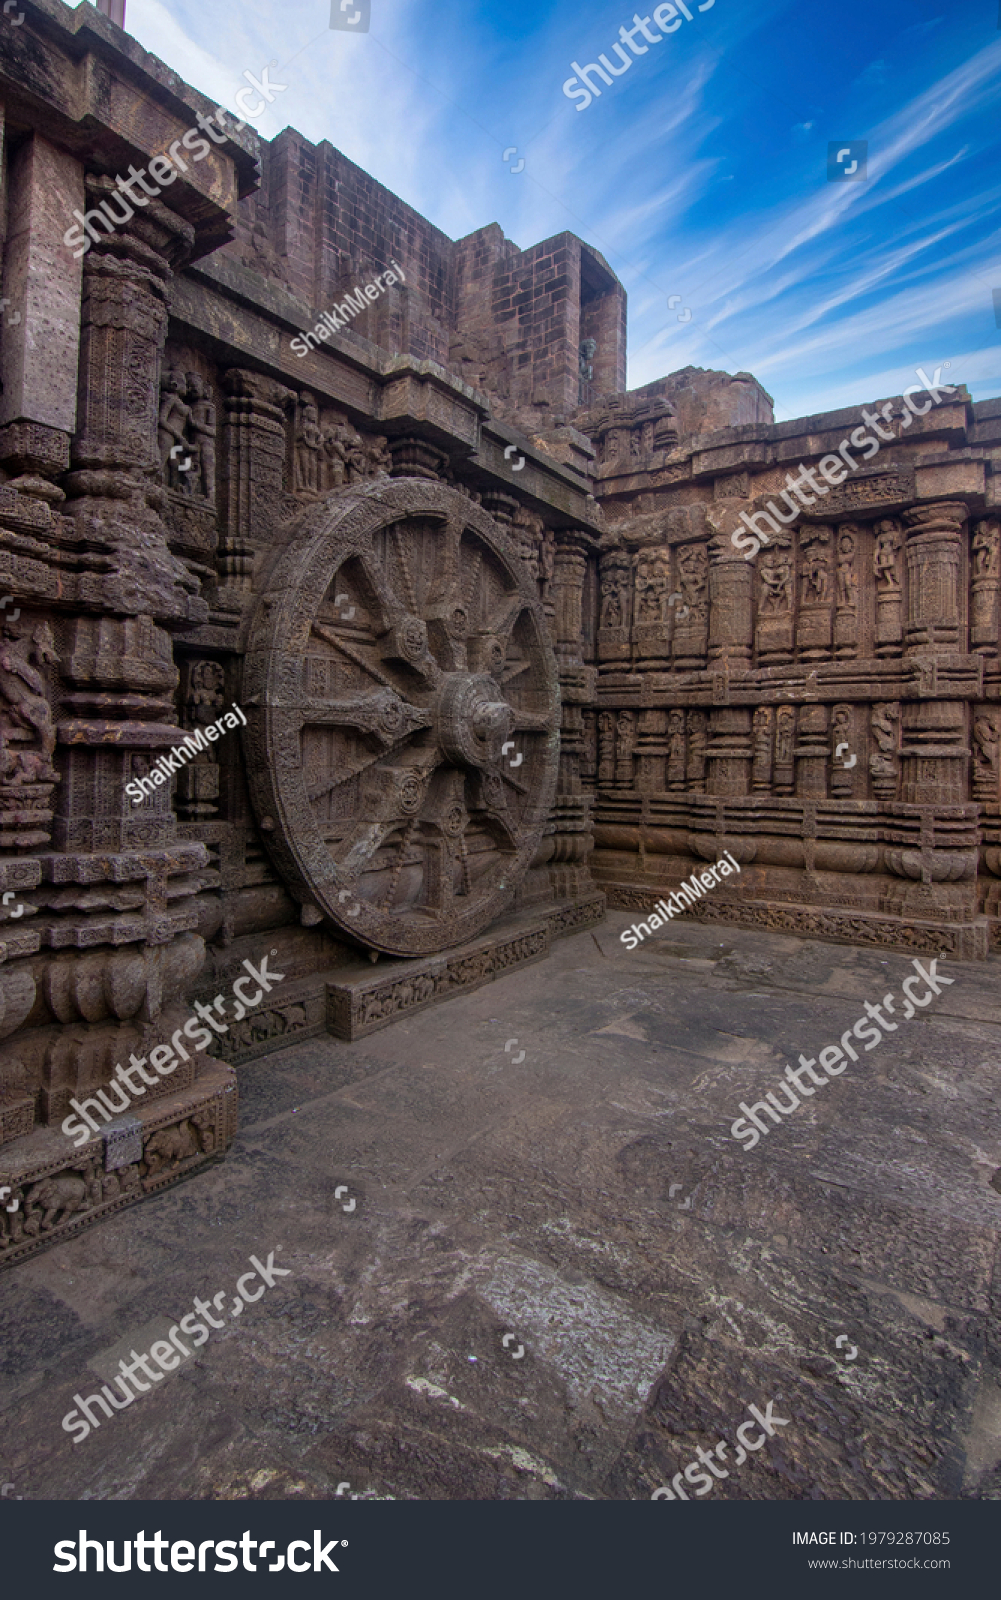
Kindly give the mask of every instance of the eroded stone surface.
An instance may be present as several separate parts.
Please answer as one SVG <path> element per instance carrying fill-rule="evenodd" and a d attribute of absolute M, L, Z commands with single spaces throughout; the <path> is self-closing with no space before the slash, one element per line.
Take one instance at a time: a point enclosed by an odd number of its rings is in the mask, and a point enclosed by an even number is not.
<path fill-rule="evenodd" d="M 713 1492 L 739 1498 L 946 1498 L 997 1495 L 997 1251 L 1001 1139 L 994 1083 L 999 1026 L 996 963 L 946 962 L 955 982 L 928 1010 L 827 1086 L 746 1154 L 728 1133 L 739 1101 L 775 1086 L 786 1062 L 833 1039 L 912 970 L 905 956 L 683 923 L 630 954 L 614 937 L 627 918 L 615 912 L 603 928 L 558 942 L 550 959 L 351 1044 L 315 1037 L 240 1069 L 244 1123 L 229 1161 L 34 1259 L 0 1284 L 4 1356 L 4 1472 L 29 1497 L 328 1498 L 344 1480 L 353 1492 L 392 1497 L 648 1498 L 657 1487 L 770 1401 L 789 1425 Z M 217 1333 L 164 1385 L 75 1447 L 59 1427 L 101 1351 L 225 1287 L 277 1245 L 291 1274 Z"/>

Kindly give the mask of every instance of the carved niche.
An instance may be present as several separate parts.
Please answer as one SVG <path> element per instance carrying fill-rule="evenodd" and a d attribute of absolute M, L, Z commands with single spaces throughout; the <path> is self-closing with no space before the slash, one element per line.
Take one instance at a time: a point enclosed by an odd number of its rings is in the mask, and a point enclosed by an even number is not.
<path fill-rule="evenodd" d="M 970 644 L 972 652 L 997 657 L 999 641 L 999 616 L 998 597 L 1001 580 L 999 549 L 1001 542 L 1001 523 L 996 518 L 978 523 L 972 542 L 972 595 Z"/>
<path fill-rule="evenodd" d="M 167 491 L 165 513 L 172 548 L 203 562 L 212 558 L 216 547 L 216 455 L 217 409 L 210 383 L 197 372 L 184 372 L 168 365 L 161 373 L 157 436 L 162 480 Z"/>
<path fill-rule="evenodd" d="M 844 524 L 838 529 L 836 561 L 834 643 L 835 655 L 840 659 L 850 659 L 858 654 L 858 614 L 860 529 L 852 524 Z"/>
<path fill-rule="evenodd" d="M 380 479 L 309 507 L 298 519 L 252 620 L 242 703 L 249 713 L 247 777 L 259 828 L 291 893 L 301 902 L 305 922 L 327 918 L 364 945 L 400 955 L 427 954 L 470 939 L 505 910 L 539 846 L 557 777 L 559 711 L 556 666 L 540 603 L 514 543 L 483 509 L 439 481 Z"/>
<path fill-rule="evenodd" d="M 773 543 L 759 556 L 757 563 L 758 588 L 757 657 L 760 664 L 767 665 L 791 663 L 793 649 L 795 565 L 789 535 L 775 534 Z"/>
<path fill-rule="evenodd" d="M 881 657 L 896 657 L 902 653 L 902 595 L 900 552 L 904 539 L 903 529 L 898 521 L 891 519 L 877 523 L 873 556 L 873 570 L 876 594 L 876 654 Z"/>
<path fill-rule="evenodd" d="M 642 549 L 636 555 L 634 618 L 633 634 L 637 657 L 647 660 L 666 660 L 669 649 L 669 597 L 671 590 L 669 549 L 651 547 Z"/>
<path fill-rule="evenodd" d="M 601 592 L 598 638 L 598 654 L 601 661 L 629 660 L 632 616 L 632 576 L 630 556 L 623 550 L 614 550 L 602 557 L 600 582 Z"/>
<path fill-rule="evenodd" d="M 883 799 L 892 799 L 896 797 L 899 775 L 899 740 L 900 706 L 898 702 L 873 705 L 870 715 L 872 736 L 877 748 L 870 758 L 870 770 L 873 791 L 876 796 Z"/>
<path fill-rule="evenodd" d="M 707 644 L 709 611 L 708 598 L 708 552 L 705 544 L 694 544 L 677 547 L 678 592 L 682 598 L 682 603 L 672 608 L 673 630 L 672 650 L 675 667 L 680 670 L 697 669 L 704 666 Z"/>
<path fill-rule="evenodd" d="M 46 844 L 52 835 L 52 798 L 59 776 L 53 764 L 56 736 L 45 673 L 59 661 L 50 624 L 42 621 L 33 627 L 25 619 L 0 622 L 0 847 L 24 849 Z"/>
<path fill-rule="evenodd" d="M 185 663 L 182 686 L 183 704 L 181 723 L 184 729 L 196 732 L 216 722 L 228 704 L 225 692 L 225 670 L 220 662 L 209 659 L 197 659 Z M 216 816 L 220 791 L 218 759 L 213 744 L 208 750 L 200 751 L 183 766 L 176 776 L 176 797 L 179 815 L 189 821 L 204 820 Z"/>
<path fill-rule="evenodd" d="M 599 461 L 603 466 L 628 472 L 637 470 L 640 464 L 649 464 L 655 453 L 671 451 L 678 442 L 679 436 L 675 408 L 663 397 L 621 394 L 608 397 L 602 408 L 581 420 L 581 426 L 595 442 Z"/>
<path fill-rule="evenodd" d="M 975 706 L 973 712 L 972 737 L 973 773 L 973 798 L 996 805 L 1001 797 L 999 789 L 999 714 L 996 709 L 985 706 Z"/>
<path fill-rule="evenodd" d="M 831 653 L 834 579 L 832 569 L 832 529 L 827 525 L 811 524 L 801 528 L 799 539 L 800 557 L 800 593 L 798 627 L 799 656 L 802 661 L 829 660 Z"/>

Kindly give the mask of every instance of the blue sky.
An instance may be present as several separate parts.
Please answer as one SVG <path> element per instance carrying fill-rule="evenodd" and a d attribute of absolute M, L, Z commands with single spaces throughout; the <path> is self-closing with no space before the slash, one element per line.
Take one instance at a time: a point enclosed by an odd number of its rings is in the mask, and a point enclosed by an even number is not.
<path fill-rule="evenodd" d="M 840 0 L 716 0 L 655 45 L 583 111 L 561 92 L 572 62 L 593 62 L 634 19 L 627 2 L 373 0 L 370 29 L 362 35 L 330 30 L 328 0 L 127 0 L 127 31 L 194 85 L 230 108 L 243 76 L 275 61 L 270 77 L 288 86 L 254 125 L 268 138 L 290 124 L 315 143 L 324 137 L 454 238 L 495 220 L 521 248 L 568 228 L 600 249 L 629 292 L 630 388 L 689 365 L 752 371 L 775 398 L 778 421 L 899 393 L 915 370 L 952 362 L 946 377 L 967 384 L 975 399 L 1001 395 L 1001 331 L 996 324 L 991 289 L 1001 286 L 1001 33 L 998 0 Z M 827 182 L 827 155 L 829 141 L 868 140 L 868 181 Z"/>

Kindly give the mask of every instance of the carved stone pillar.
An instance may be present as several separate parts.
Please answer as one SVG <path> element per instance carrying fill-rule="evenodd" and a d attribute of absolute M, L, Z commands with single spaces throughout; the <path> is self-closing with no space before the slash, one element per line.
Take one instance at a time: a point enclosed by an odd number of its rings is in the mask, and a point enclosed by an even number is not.
<path fill-rule="evenodd" d="M 273 536 L 274 527 L 280 522 L 283 505 L 283 482 L 287 450 L 286 415 L 297 401 L 293 391 L 257 373 L 233 367 L 223 377 L 227 392 L 221 516 L 224 533 L 218 558 L 221 583 L 240 602 L 251 593 L 255 550 Z"/>
<path fill-rule="evenodd" d="M 605 711 L 599 713 L 597 721 L 598 731 L 598 788 L 612 787 L 615 780 L 615 750 L 616 718 L 613 712 Z"/>
<path fill-rule="evenodd" d="M 636 785 L 638 791 L 645 793 L 663 793 L 665 789 L 665 768 L 669 745 L 667 736 L 668 724 L 668 712 L 661 710 L 645 710 L 640 712 L 638 724 L 637 757 L 638 767 Z M 684 711 L 671 712 L 672 730 L 670 745 L 672 770 L 675 765 L 677 738 L 675 719 L 681 718 L 681 780 L 680 787 L 684 788 Z"/>
<path fill-rule="evenodd" d="M 590 536 L 569 530 L 561 533 L 540 548 L 540 565 L 544 582 L 552 585 L 552 627 L 560 683 L 561 713 L 560 768 L 553 814 L 554 827 L 549 880 L 560 896 L 579 895 L 591 885 L 587 859 L 594 845 L 590 797 L 584 794 L 580 776 L 584 745 L 583 707 L 594 699 L 597 672 L 582 661 L 583 614 L 582 603 L 589 549 L 594 545 Z M 544 561 L 548 549 L 552 563 Z M 546 576 L 551 566 L 551 580 Z"/>
<path fill-rule="evenodd" d="M 1001 541 L 1001 522 L 995 517 L 978 523 L 972 542 L 972 576 L 970 648 L 973 652 L 992 657 L 998 656 L 999 638 L 999 587 L 1001 583 L 1001 562 L 999 558 L 999 545 Z"/>
<path fill-rule="evenodd" d="M 688 739 L 688 755 L 687 782 L 689 793 L 705 793 L 705 767 L 708 738 L 706 713 L 697 709 L 688 711 L 687 723 Z"/>
<path fill-rule="evenodd" d="M 59 724 L 59 740 L 66 748 L 65 772 L 57 812 L 55 840 L 61 849 L 90 852 L 169 843 L 176 827 L 169 803 L 134 806 L 123 790 L 148 760 L 179 737 L 171 694 L 177 682 L 168 632 L 208 620 L 208 606 L 197 594 L 198 582 L 168 548 L 168 531 L 159 514 L 164 502 L 157 442 L 159 367 L 167 329 L 166 303 L 173 268 L 185 259 L 194 237 L 192 228 L 156 201 L 127 225 L 96 242 L 85 257 L 77 434 L 73 441 L 66 507 L 81 545 L 108 553 L 108 571 L 89 597 L 102 614 L 79 617 L 72 623 L 63 675 L 72 686 L 63 703 L 70 716 Z M 91 201 L 115 190 L 108 179 L 86 179 Z"/>
<path fill-rule="evenodd" d="M 710 663 L 727 659 L 734 663 L 749 664 L 751 659 L 752 629 L 752 563 L 745 561 L 732 544 L 728 532 L 712 537 L 709 547 L 709 631 L 708 654 Z"/>
<path fill-rule="evenodd" d="M 799 718 L 799 737 L 795 752 L 796 760 L 796 793 L 802 796 L 825 796 L 827 792 L 827 764 L 830 756 L 828 732 L 828 708 L 823 705 L 801 706 Z"/>
<path fill-rule="evenodd" d="M 752 793 L 770 793 L 772 784 L 773 740 L 773 709 L 768 706 L 760 706 L 755 710 L 753 718 L 753 748 Z"/>
<path fill-rule="evenodd" d="M 582 594 L 587 565 L 586 549 L 564 534 L 558 537 L 554 560 L 553 584 L 555 605 L 555 651 L 558 662 L 577 667 L 581 666 L 582 616 Z"/>
<path fill-rule="evenodd" d="M 43 883 L 36 896 L 45 943 L 56 952 L 37 968 L 46 1003 L 18 1046 L 39 1082 L 42 1114 L 52 1123 L 66 1114 L 68 1097 L 102 1083 L 118 1060 L 164 1026 L 174 1004 L 186 1015 L 181 993 L 192 984 L 205 959 L 195 898 L 209 854 L 201 843 L 177 843 L 169 774 L 150 778 L 151 796 L 134 803 L 124 786 L 150 774 L 156 756 L 181 738 L 172 697 L 177 680 L 170 635 L 208 620 L 208 608 L 191 573 L 169 548 L 157 437 L 160 368 L 167 329 L 167 306 L 173 271 L 186 257 L 194 237 L 192 227 L 155 200 L 107 234 L 101 232 L 84 259 L 77 418 L 60 540 L 83 565 L 76 611 L 62 625 L 58 659 L 62 716 L 55 727 L 61 773 L 51 853 L 43 859 Z M 88 204 L 115 195 L 120 215 L 124 200 L 107 178 L 87 178 Z M 196 1071 L 194 1061 L 182 1070 L 189 1087 Z M 64 1027 L 56 1037 L 47 1030 L 52 1017 Z"/>
<path fill-rule="evenodd" d="M 710 714 L 707 792 L 711 795 L 738 797 L 748 794 L 753 751 L 751 736 L 751 713 L 748 708 L 713 708 Z"/>
<path fill-rule="evenodd" d="M 686 737 L 685 714 L 683 710 L 677 709 L 670 712 L 668 718 L 668 741 L 667 786 L 671 791 L 684 792 L 686 785 Z"/>
<path fill-rule="evenodd" d="M 960 633 L 959 580 L 962 530 L 967 518 L 967 509 L 961 502 L 918 507 L 906 513 L 904 519 L 908 529 L 906 555 L 908 584 L 906 638 L 906 654 L 941 648 L 953 651 L 965 648 Z"/>
<path fill-rule="evenodd" d="M 905 632 L 905 655 L 926 658 L 938 651 L 964 650 L 966 641 L 960 607 L 959 583 L 963 528 L 968 514 L 962 502 L 917 507 L 906 513 L 907 617 Z M 905 802 L 937 805 L 962 803 L 968 796 L 967 774 L 970 758 L 964 702 L 927 698 L 904 703 L 902 710 L 902 798 Z"/>
<path fill-rule="evenodd" d="M 967 773 L 971 755 L 966 734 L 966 706 L 960 701 L 922 700 L 904 703 L 902 709 L 902 776 L 901 799 L 907 803 L 933 805 L 957 805 L 967 800 Z"/>

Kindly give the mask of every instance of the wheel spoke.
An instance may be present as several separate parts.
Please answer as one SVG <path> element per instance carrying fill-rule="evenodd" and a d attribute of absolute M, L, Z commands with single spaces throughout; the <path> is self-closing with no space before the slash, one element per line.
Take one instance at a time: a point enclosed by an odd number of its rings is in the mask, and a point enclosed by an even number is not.
<path fill-rule="evenodd" d="M 519 593 L 505 597 L 499 608 L 493 612 L 486 625 L 486 631 L 503 639 L 509 636 L 518 618 L 529 606 L 530 602 Z"/>
<path fill-rule="evenodd" d="M 319 909 L 356 941 L 395 954 L 417 957 L 475 937 L 506 907 L 542 835 L 558 758 L 551 722 L 558 697 L 555 662 L 542 615 L 511 548 L 485 510 L 440 482 L 390 481 L 325 504 L 294 536 L 283 565 L 254 613 L 250 656 L 266 663 L 266 687 L 258 723 L 264 758 L 247 770 L 252 802 L 266 846 L 296 898 Z M 288 620 L 304 612 L 312 619 L 307 643 L 292 635 Z"/>
<path fill-rule="evenodd" d="M 513 707 L 514 713 L 513 729 L 521 731 L 547 733 L 552 732 L 553 720 L 549 715 L 522 710 L 517 707 Z"/>
<path fill-rule="evenodd" d="M 380 634 L 385 632 L 400 620 L 406 612 L 406 608 L 391 588 L 384 573 L 371 553 L 365 552 L 358 557 L 359 564 L 366 580 L 373 593 L 379 613 L 375 631 Z"/>
<path fill-rule="evenodd" d="M 362 670 L 388 688 L 393 690 L 394 686 L 389 678 L 378 668 L 368 662 L 358 649 L 348 644 L 322 623 L 315 621 L 311 624 L 313 633 L 349 658 Z"/>
<path fill-rule="evenodd" d="M 379 910 L 388 911 L 392 905 L 401 871 L 415 830 L 420 819 L 414 815 L 405 827 L 402 834 L 396 859 L 392 870 L 390 884 L 379 906 Z"/>
<path fill-rule="evenodd" d="M 367 734 L 373 734 L 389 744 L 396 744 L 418 729 L 430 726 L 433 721 L 432 711 L 409 704 L 388 688 L 366 696 L 338 701 L 317 699 L 305 703 L 301 708 L 305 724 L 312 726 L 352 726 Z"/>

